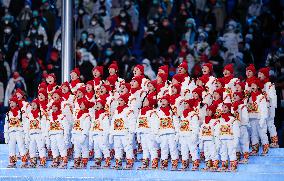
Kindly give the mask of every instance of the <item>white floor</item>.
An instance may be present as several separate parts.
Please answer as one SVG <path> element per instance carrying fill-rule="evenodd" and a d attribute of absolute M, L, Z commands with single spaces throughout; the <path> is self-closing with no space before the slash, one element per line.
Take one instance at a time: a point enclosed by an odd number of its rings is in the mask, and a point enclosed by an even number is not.
<path fill-rule="evenodd" d="M 266 181 L 277 180 L 284 180 L 284 149 L 271 149 L 268 156 L 264 157 L 250 157 L 250 163 L 246 165 L 239 165 L 238 172 L 234 173 L 201 172 L 201 171 L 194 172 L 190 171 L 183 172 L 177 171 L 148 170 L 144 171 L 136 170 L 114 170 L 110 169 L 94 170 L 87 169 L 85 170 L 75 170 L 67 169 L 65 170 L 48 168 L 42 169 L 23 169 L 19 168 L 13 169 L 7 169 L 6 167 L 8 163 L 8 149 L 7 145 L 0 145 L 0 181 L 5 180 L 15 180 L 19 181 L 26 180 L 24 181 L 34 180 L 38 181 L 45 180 L 110 180 L 163 180 L 222 180 L 230 181 L 237 180 L 247 180 L 251 181 L 256 180 L 262 180 Z M 135 165 L 136 168 L 141 164 L 137 161 Z M 88 164 L 93 166 L 93 161 Z M 204 167 L 203 163 L 200 167 Z M 70 163 L 71 166 L 74 163 Z"/>

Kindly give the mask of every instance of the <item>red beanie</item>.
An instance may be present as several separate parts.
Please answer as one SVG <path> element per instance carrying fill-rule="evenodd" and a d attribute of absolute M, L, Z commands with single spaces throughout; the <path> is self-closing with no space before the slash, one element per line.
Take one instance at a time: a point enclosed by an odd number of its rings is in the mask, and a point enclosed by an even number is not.
<path fill-rule="evenodd" d="M 52 108 L 54 106 L 58 108 L 59 111 L 61 108 L 61 102 L 59 101 L 54 101 L 52 105 Z"/>
<path fill-rule="evenodd" d="M 207 110 L 213 111 L 212 112 L 213 116 L 214 115 L 216 111 L 217 107 L 217 105 L 213 104 L 209 106 L 208 105 Z"/>
<path fill-rule="evenodd" d="M 96 70 L 100 72 L 101 76 L 103 75 L 103 66 L 97 66 L 95 67 L 94 67 L 92 71 L 95 71 Z"/>
<path fill-rule="evenodd" d="M 190 107 L 197 107 L 199 102 L 198 100 L 194 99 L 190 99 L 183 101 L 190 105 Z"/>
<path fill-rule="evenodd" d="M 92 82 L 91 80 L 87 82 L 86 85 L 91 85 L 93 88 L 93 80 Z"/>
<path fill-rule="evenodd" d="M 72 70 L 71 73 L 75 72 L 73 73 L 77 74 L 78 77 L 80 77 L 81 73 L 80 75 L 80 71 L 79 68 L 76 68 Z"/>
<path fill-rule="evenodd" d="M 116 82 L 117 78 L 116 76 L 109 76 L 108 75 L 107 80 L 110 84 L 110 85 L 114 87 Z"/>
<path fill-rule="evenodd" d="M 177 94 L 180 94 L 181 90 L 181 84 L 175 84 L 171 86 L 175 87 L 177 90 Z"/>
<path fill-rule="evenodd" d="M 209 80 L 209 77 L 207 76 L 202 76 L 197 79 L 203 82 L 202 83 L 205 85 Z"/>
<path fill-rule="evenodd" d="M 131 87 L 130 83 L 124 82 L 120 85 L 124 85 L 128 90 L 129 92 L 131 88 Z"/>
<path fill-rule="evenodd" d="M 223 96 L 223 89 L 221 87 L 220 89 L 216 89 L 214 92 L 218 93 L 221 97 L 222 100 Z"/>
<path fill-rule="evenodd" d="M 38 89 L 46 89 L 47 87 L 47 86 L 46 82 L 41 82 L 38 87 Z"/>
<path fill-rule="evenodd" d="M 225 86 L 224 82 L 222 78 L 217 78 L 216 81 L 221 83 L 223 88 Z"/>
<path fill-rule="evenodd" d="M 39 107 L 40 104 L 39 99 L 35 99 L 31 102 L 34 103 Z"/>
<path fill-rule="evenodd" d="M 202 94 L 203 90 L 201 87 L 198 87 L 194 89 L 193 92 L 194 94 L 194 92 L 198 94 L 200 98 L 202 98 Z"/>
<path fill-rule="evenodd" d="M 78 88 L 77 91 L 78 92 L 79 91 L 83 93 L 85 96 L 86 90 L 87 89 L 83 86 L 82 86 Z"/>
<path fill-rule="evenodd" d="M 158 73 L 157 77 L 158 75 L 162 80 L 163 83 L 166 82 L 168 77 L 167 74 L 163 73 Z"/>
<path fill-rule="evenodd" d="M 15 92 L 15 95 L 18 93 L 22 95 L 23 96 L 26 94 L 22 91 L 24 90 L 22 90 L 18 88 L 17 88 Z"/>
<path fill-rule="evenodd" d="M 254 64 L 250 64 L 246 69 L 247 72 L 249 70 L 253 72 L 254 75 L 256 72 L 256 70 Z"/>
<path fill-rule="evenodd" d="M 64 86 L 68 87 L 69 91 L 70 89 L 70 84 L 68 82 L 64 82 L 63 84 L 62 82 L 61 88 Z"/>
<path fill-rule="evenodd" d="M 56 89 L 53 93 L 53 95 L 56 94 L 60 95 L 58 96 L 61 97 L 62 95 L 62 93 L 60 89 Z"/>
<path fill-rule="evenodd" d="M 110 65 L 108 69 L 112 68 L 116 70 L 117 71 L 118 70 L 118 66 L 116 61 L 113 61 L 111 65 Z"/>
<path fill-rule="evenodd" d="M 131 79 L 134 80 L 138 82 L 139 86 L 141 86 L 142 82 L 143 76 L 136 76 Z"/>
<path fill-rule="evenodd" d="M 93 103 L 89 101 L 85 98 L 83 98 L 81 99 L 78 101 L 79 105 L 83 104 L 82 103 L 85 105 L 86 109 L 88 109 L 94 106 L 94 103 Z"/>
<path fill-rule="evenodd" d="M 168 65 L 164 65 L 162 66 L 161 66 L 158 68 L 162 70 L 166 73 L 164 74 L 168 74 L 169 70 L 169 69 Z"/>
<path fill-rule="evenodd" d="M 269 78 L 269 74 L 270 68 L 268 67 L 263 68 L 259 69 L 259 72 L 263 73 L 266 78 Z"/>
<path fill-rule="evenodd" d="M 105 87 L 108 92 L 112 90 L 111 86 L 106 84 L 103 84 L 102 87 Z"/>
<path fill-rule="evenodd" d="M 213 70 L 213 65 L 210 63 L 206 63 L 204 64 L 203 65 L 203 66 L 208 67 L 209 70 L 212 74 Z"/>
<path fill-rule="evenodd" d="M 129 95 L 128 94 L 123 94 L 125 95 L 121 95 L 120 94 L 119 99 L 125 100 L 124 101 L 127 105 L 129 97 Z"/>
<path fill-rule="evenodd" d="M 241 82 L 239 81 L 234 84 L 236 85 L 240 85 L 243 91 L 245 88 L 245 82 Z"/>
<path fill-rule="evenodd" d="M 99 103 L 104 107 L 105 107 L 106 101 L 107 100 L 104 100 L 100 99 L 95 102 Z"/>
<path fill-rule="evenodd" d="M 47 90 L 41 90 L 37 93 L 39 94 L 43 94 L 46 99 L 47 99 L 48 95 L 46 91 Z"/>
<path fill-rule="evenodd" d="M 227 70 L 232 73 L 231 74 L 235 73 L 234 72 L 233 64 L 229 64 L 225 66 L 223 70 L 224 71 L 225 70 Z"/>
<path fill-rule="evenodd" d="M 184 68 L 187 72 L 188 68 L 188 65 L 186 61 L 184 61 L 177 67 L 182 68 Z"/>
<path fill-rule="evenodd" d="M 162 100 L 164 99 L 167 100 L 168 103 L 170 103 L 170 96 L 171 95 L 167 94 L 165 95 L 161 98 L 159 99 Z"/>
<path fill-rule="evenodd" d="M 142 75 L 144 75 L 144 66 L 140 64 L 138 65 L 136 65 L 135 68 L 138 68 L 141 72 Z"/>
<path fill-rule="evenodd" d="M 264 85 L 258 78 L 255 78 L 251 81 L 249 86 L 253 85 L 251 84 L 255 84 L 261 89 L 263 89 Z"/>
<path fill-rule="evenodd" d="M 18 100 L 17 97 L 13 96 L 9 99 L 9 102 L 16 102 L 14 103 L 18 104 Z"/>
<path fill-rule="evenodd" d="M 52 74 L 48 74 L 47 78 L 50 77 L 52 77 L 55 81 L 56 79 L 56 77 L 54 73 L 50 73 Z"/>
<path fill-rule="evenodd" d="M 155 96 L 147 96 L 147 97 L 149 104 L 150 107 L 154 107 L 157 103 L 157 100 L 153 97 Z"/>
<path fill-rule="evenodd" d="M 175 74 L 172 78 L 172 80 L 175 79 L 180 83 L 182 83 L 183 82 L 185 78 L 184 74 Z"/>

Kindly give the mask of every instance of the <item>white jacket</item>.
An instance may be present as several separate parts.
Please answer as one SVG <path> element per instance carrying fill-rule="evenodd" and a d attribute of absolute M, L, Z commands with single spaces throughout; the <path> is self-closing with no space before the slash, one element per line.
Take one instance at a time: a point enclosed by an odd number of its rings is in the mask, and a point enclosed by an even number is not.
<path fill-rule="evenodd" d="M 151 110 L 147 111 L 145 115 L 141 115 L 141 110 L 140 110 L 138 118 L 136 120 L 136 132 L 139 133 L 144 133 L 153 134 L 154 132 L 155 127 L 154 129 L 155 122 L 154 124 L 153 120 L 154 121 L 156 120 L 152 118 L 154 116 L 155 112 L 155 110 Z"/>
<path fill-rule="evenodd" d="M 4 131 L 4 135 L 5 137 L 8 136 L 8 133 L 13 132 L 21 132 L 26 133 L 27 127 L 27 122 L 26 117 L 24 117 L 18 110 L 18 114 L 15 116 L 13 115 L 11 111 L 9 111 L 6 115 L 5 120 Z"/>
<path fill-rule="evenodd" d="M 175 103 L 174 105 L 171 105 L 171 107 L 174 113 L 179 117 L 182 115 L 184 108 L 184 100 L 182 96 L 180 96 L 176 98 Z"/>
<path fill-rule="evenodd" d="M 248 108 L 249 118 L 259 119 L 260 121 L 260 123 L 258 124 L 263 125 L 265 121 L 265 120 L 268 116 L 268 109 L 266 100 L 264 95 L 263 94 L 259 94 L 261 95 L 258 95 L 256 100 L 257 101 L 253 102 L 251 96 L 248 100 L 248 104 L 247 106 Z"/>
<path fill-rule="evenodd" d="M 235 118 L 239 121 L 240 121 L 240 125 L 243 126 L 248 126 L 250 125 L 249 120 L 249 116 L 248 112 L 247 107 L 245 104 L 241 104 L 237 107 L 239 108 L 235 111 L 234 112 L 233 107 L 231 111 Z"/>
<path fill-rule="evenodd" d="M 39 117 L 38 118 L 34 118 L 33 114 L 31 113 L 32 112 L 28 113 L 26 118 L 27 122 L 27 132 L 29 135 L 36 134 L 44 134 L 46 129 L 46 121 L 47 123 L 46 116 L 44 115 L 41 114 L 43 113 L 39 113 Z"/>
<path fill-rule="evenodd" d="M 268 103 L 268 107 L 270 109 L 268 110 L 273 109 L 277 108 L 277 98 L 275 86 L 273 83 L 269 82 L 268 82 L 264 84 L 263 92 L 265 96 Z"/>
<path fill-rule="evenodd" d="M 223 94 L 223 99 L 224 101 L 222 102 L 227 103 L 232 103 L 232 100 L 231 99 L 233 95 L 233 92 L 235 92 L 235 83 L 240 81 L 238 80 L 240 79 L 234 78 L 232 79 L 231 79 L 229 83 L 224 85 L 225 90 Z"/>
<path fill-rule="evenodd" d="M 215 127 L 218 122 L 219 121 L 215 119 L 211 119 L 209 123 L 207 125 L 204 121 L 200 128 L 199 135 L 200 140 L 201 142 L 206 141 L 215 141 L 215 137 L 218 137 L 218 130 L 214 129 L 217 127 Z"/>
<path fill-rule="evenodd" d="M 133 110 L 136 115 L 138 115 L 138 110 L 142 107 L 142 103 L 145 96 L 146 96 L 146 92 L 141 89 L 139 90 L 138 90 L 134 93 L 129 96 L 128 106 Z"/>
<path fill-rule="evenodd" d="M 69 126 L 67 121 L 66 120 L 65 116 L 62 114 L 60 114 L 56 120 L 53 120 L 53 118 L 51 114 L 50 113 L 49 119 L 47 121 L 46 129 L 45 133 L 46 137 L 48 135 L 53 135 L 60 134 L 67 135 L 68 133 L 68 128 Z"/>
<path fill-rule="evenodd" d="M 184 117 L 183 113 L 180 119 L 179 132 L 179 136 L 190 136 L 192 140 L 193 139 L 196 140 L 198 139 L 199 129 L 199 117 L 197 113 L 193 111 L 189 113 L 187 117 Z"/>
<path fill-rule="evenodd" d="M 109 117 L 107 113 L 104 113 L 100 114 L 100 115 L 98 119 L 95 119 L 95 116 L 91 116 L 91 120 L 90 135 L 108 135 L 110 130 L 110 122 Z"/>
<path fill-rule="evenodd" d="M 135 132 L 136 121 L 133 110 L 131 110 L 128 108 L 124 108 L 124 110 L 120 113 L 116 110 L 113 117 L 112 118 L 111 123 L 110 134 L 113 135 L 124 135 L 136 133 Z"/>
<path fill-rule="evenodd" d="M 75 113 L 73 117 L 74 118 L 74 122 L 71 133 L 73 134 L 71 135 L 84 135 L 89 136 L 89 134 L 91 123 L 91 118 L 89 114 L 90 113 L 86 113 L 82 114 L 80 118 L 77 118 L 78 113 Z"/>
<path fill-rule="evenodd" d="M 230 120 L 227 122 L 222 118 L 219 119 L 219 123 L 217 124 L 216 125 L 216 130 L 218 134 L 219 139 L 222 140 L 237 140 L 240 136 L 240 130 L 238 121 L 236 121 L 234 117 L 230 116 Z"/>

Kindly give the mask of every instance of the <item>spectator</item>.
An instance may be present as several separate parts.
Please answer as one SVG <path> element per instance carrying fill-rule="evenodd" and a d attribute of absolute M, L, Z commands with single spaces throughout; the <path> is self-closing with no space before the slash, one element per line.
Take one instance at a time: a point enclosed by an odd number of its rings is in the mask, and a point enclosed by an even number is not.
<path fill-rule="evenodd" d="M 6 86 L 8 81 L 8 77 L 9 78 L 11 73 L 10 71 L 10 67 L 8 63 L 9 62 L 6 62 L 4 58 L 5 58 L 1 50 L 0 53 L 0 82 L 2 82 L 5 88 Z"/>

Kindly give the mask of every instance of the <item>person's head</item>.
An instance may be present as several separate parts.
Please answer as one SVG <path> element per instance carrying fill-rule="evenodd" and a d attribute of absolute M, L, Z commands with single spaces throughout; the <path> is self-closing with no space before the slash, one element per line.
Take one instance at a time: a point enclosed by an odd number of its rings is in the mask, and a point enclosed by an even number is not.
<path fill-rule="evenodd" d="M 86 92 L 93 92 L 94 89 L 93 88 L 92 82 L 90 80 L 86 85 Z"/>
<path fill-rule="evenodd" d="M 218 89 L 214 91 L 213 96 L 213 100 L 217 101 L 218 100 L 222 99 L 222 95 L 223 93 L 221 89 Z"/>
<path fill-rule="evenodd" d="M 188 69 L 188 66 L 186 62 L 185 61 L 183 62 L 178 66 L 177 73 L 180 74 L 186 74 Z"/>
<path fill-rule="evenodd" d="M 39 101 L 43 102 L 43 101 L 47 100 L 47 93 L 43 90 L 41 91 L 39 91 L 38 97 Z"/>
<path fill-rule="evenodd" d="M 54 84 L 55 82 L 55 75 L 53 74 L 48 74 L 48 76 L 46 78 L 46 82 L 49 84 Z"/>
<path fill-rule="evenodd" d="M 179 84 L 174 84 L 171 88 L 171 93 L 172 95 L 179 94 L 181 90 L 181 85 Z"/>
<path fill-rule="evenodd" d="M 72 81 L 76 80 L 80 78 L 80 70 L 77 68 L 75 68 L 75 69 L 71 71 L 70 76 Z"/>
<path fill-rule="evenodd" d="M 10 97 L 9 104 L 9 105 L 11 109 L 15 109 L 18 105 L 17 104 L 17 98 L 16 97 L 12 97 L 11 99 Z"/>
<path fill-rule="evenodd" d="M 157 84 L 162 84 L 166 82 L 167 80 L 167 75 L 164 73 L 158 73 L 157 78 Z"/>
<path fill-rule="evenodd" d="M 38 100 L 34 99 L 36 100 L 32 101 L 31 106 L 32 110 L 34 111 L 38 109 L 39 109 L 39 107 Z"/>
<path fill-rule="evenodd" d="M 212 73 L 213 69 L 213 65 L 211 63 L 207 63 L 202 66 L 202 71 L 203 75 L 210 75 Z"/>
<path fill-rule="evenodd" d="M 17 89 L 15 93 L 16 98 L 19 100 L 23 100 L 24 98 L 24 93 L 21 89 Z"/>
<path fill-rule="evenodd" d="M 236 92 L 233 94 L 233 98 L 234 102 L 237 101 L 235 102 L 240 101 L 243 99 L 243 93 L 241 92 Z"/>
<path fill-rule="evenodd" d="M 105 102 L 104 104 L 103 100 L 98 100 L 95 105 L 95 107 L 94 105 L 95 110 L 100 110 L 104 109 Z"/>
<path fill-rule="evenodd" d="M 126 95 L 120 95 L 118 99 L 118 104 L 119 106 L 123 106 L 127 105 L 128 101 L 128 97 L 129 99 L 128 95 L 124 94 Z"/>
<path fill-rule="evenodd" d="M 158 70 L 158 75 L 159 73 L 168 74 L 169 69 L 168 66 L 169 65 L 162 65 L 164 66 L 160 66 Z"/>
<path fill-rule="evenodd" d="M 136 65 L 133 70 L 133 75 L 135 76 L 139 76 L 144 75 L 144 66 L 142 65 Z"/>
<path fill-rule="evenodd" d="M 56 112 L 60 110 L 60 106 L 61 107 L 59 102 L 54 102 L 52 106 L 52 112 Z"/>
<path fill-rule="evenodd" d="M 68 82 L 64 82 L 61 86 L 62 95 L 63 94 L 65 94 L 69 92 L 70 90 L 69 83 Z"/>
<path fill-rule="evenodd" d="M 60 91 L 55 91 L 52 95 L 52 99 L 55 101 L 59 101 L 61 96 L 62 95 L 58 92 Z"/>
<path fill-rule="evenodd" d="M 209 116 L 213 116 L 215 113 L 217 108 L 216 105 L 209 105 L 211 106 L 207 107 L 206 111 L 206 115 Z"/>
<path fill-rule="evenodd" d="M 82 99 L 83 98 L 86 91 L 84 87 L 79 88 L 76 92 L 76 98 L 78 99 Z"/>
<path fill-rule="evenodd" d="M 152 80 L 154 81 L 150 81 L 147 85 L 147 89 L 148 87 L 149 92 L 153 92 L 157 90 L 156 89 L 157 81 L 156 80 Z"/>
<path fill-rule="evenodd" d="M 103 84 L 99 89 L 99 95 L 103 95 L 107 94 L 107 92 L 111 90 L 111 87 L 109 85 L 105 84 Z"/>
<path fill-rule="evenodd" d="M 161 107 L 165 107 L 169 106 L 169 104 L 170 96 L 168 95 L 166 95 L 160 99 L 160 103 Z"/>
<path fill-rule="evenodd" d="M 103 74 L 103 67 L 101 66 L 96 66 L 98 67 L 94 67 L 92 71 L 92 73 L 94 77 L 94 78 L 98 78 L 102 76 Z"/>
<path fill-rule="evenodd" d="M 231 112 L 231 103 L 223 103 L 222 108 L 223 113 L 227 113 Z"/>
<path fill-rule="evenodd" d="M 130 83 L 123 83 L 122 85 L 121 83 L 120 90 L 120 94 L 126 94 L 130 92 L 131 87 Z"/>
<path fill-rule="evenodd" d="M 258 76 L 258 78 L 262 81 L 266 80 L 264 79 L 269 79 L 269 74 L 270 68 L 268 67 L 263 68 L 259 69 Z"/>
<path fill-rule="evenodd" d="M 109 73 L 109 75 L 115 75 L 117 73 L 118 69 L 118 67 L 117 62 L 114 61 L 109 67 L 108 69 Z"/>
<path fill-rule="evenodd" d="M 246 74 L 247 78 L 250 78 L 254 76 L 256 72 L 255 66 L 252 64 L 250 64 L 246 69 Z"/>
<path fill-rule="evenodd" d="M 88 33 L 85 31 L 84 30 L 81 34 L 81 39 L 82 41 L 86 41 L 88 37 Z"/>
<path fill-rule="evenodd" d="M 235 91 L 238 92 L 242 92 L 243 91 L 245 87 L 245 83 L 243 82 L 239 82 L 235 84 Z"/>
<path fill-rule="evenodd" d="M 215 80 L 215 83 L 216 89 L 220 89 L 223 88 L 222 80 L 223 79 L 219 78 Z"/>
<path fill-rule="evenodd" d="M 202 95 L 203 89 L 198 87 L 199 88 L 196 88 L 194 89 L 192 94 L 193 98 L 193 99 L 197 100 L 202 99 Z"/>
<path fill-rule="evenodd" d="M 232 75 L 233 75 L 234 71 L 233 64 L 229 64 L 225 66 L 223 70 L 223 73 L 224 77 L 228 77 Z"/>
<path fill-rule="evenodd" d="M 141 85 L 142 81 L 142 77 L 140 76 L 135 76 L 137 77 L 133 77 L 130 83 L 132 89 L 137 88 L 139 88 Z"/>
<path fill-rule="evenodd" d="M 168 27 L 170 24 L 169 20 L 166 18 L 165 17 L 162 21 L 162 25 L 165 27 Z"/>

